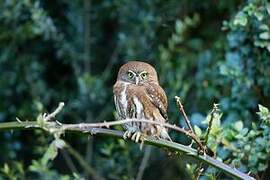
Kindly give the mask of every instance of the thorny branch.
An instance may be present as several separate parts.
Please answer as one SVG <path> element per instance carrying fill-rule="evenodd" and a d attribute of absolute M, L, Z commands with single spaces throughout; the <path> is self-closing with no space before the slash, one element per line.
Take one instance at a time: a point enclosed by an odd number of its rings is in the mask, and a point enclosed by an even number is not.
<path fill-rule="evenodd" d="M 123 137 L 123 132 L 109 129 L 104 129 L 99 127 L 105 127 L 109 128 L 111 126 L 122 124 L 129 122 L 138 122 L 149 123 L 158 125 L 169 128 L 182 133 L 192 138 L 197 144 L 201 143 L 197 138 L 195 134 L 189 132 L 177 126 L 166 123 L 161 123 L 147 120 L 143 119 L 140 120 L 136 119 L 131 119 L 99 123 L 91 123 L 69 124 L 62 124 L 57 121 L 49 121 L 53 118 L 63 109 L 64 103 L 59 103 L 59 105 L 53 113 L 49 114 L 45 114 L 42 116 L 44 122 L 34 121 L 20 121 L 17 117 L 17 122 L 0 123 L 0 130 L 10 129 L 27 128 L 40 128 L 44 130 L 54 134 L 55 136 L 59 136 L 63 133 L 67 131 L 73 131 L 89 133 L 89 132 L 93 135 L 101 134 L 118 137 Z M 166 140 L 153 138 L 154 137 L 145 137 L 144 143 L 160 147 L 164 147 L 177 152 L 182 152 L 189 156 L 199 159 L 204 162 L 215 167 L 224 172 L 236 178 L 248 180 L 255 180 L 254 178 L 247 175 L 211 157 L 206 154 L 200 154 L 194 149 L 188 146 L 183 145 L 175 142 L 171 142 Z"/>
<path fill-rule="evenodd" d="M 205 148 L 197 137 L 196 134 L 191 133 L 182 128 L 175 126 L 177 125 L 172 125 L 167 123 L 163 123 L 155 121 L 151 121 L 146 119 L 127 119 L 123 120 L 119 120 L 107 122 L 106 121 L 102 123 L 89 123 L 71 124 L 67 124 L 62 126 L 62 130 L 64 131 L 67 129 L 68 129 L 79 126 L 87 131 L 89 128 L 100 127 L 98 128 L 104 127 L 108 128 L 112 126 L 124 124 L 130 122 L 139 122 L 151 124 L 159 125 L 176 131 L 182 133 L 186 135 L 195 141 L 203 152 Z"/>
<path fill-rule="evenodd" d="M 175 95 L 175 99 L 177 104 L 179 108 L 179 110 L 182 114 L 187 125 L 190 131 L 194 134 L 195 134 L 195 133 L 189 119 L 186 114 L 183 106 L 180 100 L 180 97 L 176 96 Z"/>
<path fill-rule="evenodd" d="M 195 133 L 192 126 L 190 121 L 186 114 L 186 113 L 182 104 L 180 100 L 180 97 L 176 96 L 175 95 L 175 99 L 177 104 L 179 108 L 179 110 L 182 114 L 187 125 L 189 129 L 188 133 L 189 133 L 191 138 L 195 141 L 198 146 L 199 149 L 198 150 L 199 153 L 204 153 L 202 154 L 206 153 L 206 149 L 207 149 L 201 142 Z"/>
<path fill-rule="evenodd" d="M 214 117 L 216 113 L 218 113 L 219 110 L 218 107 L 219 104 L 214 103 L 214 106 L 211 112 L 210 113 L 210 118 L 209 123 L 205 137 L 205 142 L 203 143 L 207 144 L 209 135 L 211 130 Z"/>
<path fill-rule="evenodd" d="M 43 115 L 43 120 L 46 122 L 52 120 L 54 117 L 55 119 L 55 117 L 63 108 L 65 104 L 63 103 L 65 102 L 60 102 L 58 106 L 55 110 L 55 111 L 49 114 L 45 113 Z"/>

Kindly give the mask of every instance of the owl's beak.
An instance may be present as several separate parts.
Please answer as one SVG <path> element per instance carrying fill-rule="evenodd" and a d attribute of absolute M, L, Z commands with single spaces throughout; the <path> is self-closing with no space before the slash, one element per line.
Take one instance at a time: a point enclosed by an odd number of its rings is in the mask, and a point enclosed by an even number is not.
<path fill-rule="evenodd" d="M 138 85 L 139 81 L 139 77 L 137 76 L 135 76 L 135 84 Z"/>

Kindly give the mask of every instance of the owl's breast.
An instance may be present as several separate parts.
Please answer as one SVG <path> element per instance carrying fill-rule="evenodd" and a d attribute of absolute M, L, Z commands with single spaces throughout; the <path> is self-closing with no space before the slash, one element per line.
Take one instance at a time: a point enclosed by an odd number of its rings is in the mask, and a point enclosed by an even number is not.
<path fill-rule="evenodd" d="M 151 103 L 144 87 L 142 86 L 137 86 L 132 84 L 121 82 L 123 83 L 116 84 L 114 87 L 114 94 L 115 98 L 114 98 L 117 111 L 121 119 L 134 118 L 139 119 L 146 118 L 145 113 L 145 108 L 152 104 Z"/>
<path fill-rule="evenodd" d="M 127 98 L 128 102 L 127 109 L 127 113 L 129 118 L 144 119 L 146 119 L 153 120 L 152 116 L 153 112 L 154 111 L 158 109 L 152 104 L 151 99 L 148 94 L 144 86 L 129 85 L 126 90 Z"/>

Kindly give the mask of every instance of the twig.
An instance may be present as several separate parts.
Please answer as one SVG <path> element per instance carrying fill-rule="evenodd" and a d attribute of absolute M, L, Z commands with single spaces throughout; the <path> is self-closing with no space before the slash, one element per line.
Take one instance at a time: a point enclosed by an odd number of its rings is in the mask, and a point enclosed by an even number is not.
<path fill-rule="evenodd" d="M 131 119 L 100 123 L 92 123 L 84 124 L 86 123 L 76 124 L 62 124 L 56 121 L 57 123 L 53 122 L 49 122 L 50 118 L 47 117 L 51 117 L 52 118 L 63 109 L 64 103 L 60 103 L 56 110 L 52 113 L 48 115 L 44 114 L 42 119 L 47 123 L 41 123 L 38 121 L 27 121 L 23 121 L 4 123 L 0 123 L 0 130 L 12 129 L 33 128 L 38 128 L 42 129 L 51 133 L 60 135 L 67 131 L 75 131 L 83 133 L 89 133 L 93 135 L 101 134 L 123 138 L 123 132 L 114 130 L 99 128 L 104 126 L 108 128 L 109 127 L 114 125 L 123 124 L 129 122 L 139 122 L 150 123 L 165 127 L 170 128 L 183 133 L 194 139 L 198 145 L 202 145 L 194 133 L 186 131 L 185 130 L 174 125 L 159 123 L 160 122 L 151 121 L 144 119 L 139 120 L 137 119 Z M 144 142 L 147 144 L 154 145 L 158 147 L 169 148 L 167 149 L 173 150 L 184 153 L 189 156 L 194 157 L 211 165 L 232 176 L 236 178 L 251 180 L 255 179 L 211 157 L 206 154 L 198 154 L 196 150 L 188 146 L 169 141 L 162 139 L 157 139 L 153 137 L 144 137 Z M 66 144 L 67 150 L 78 160 L 81 165 L 89 171 L 93 176 L 95 178 L 102 179 L 95 172 L 83 159 L 70 145 Z"/>
<path fill-rule="evenodd" d="M 136 179 L 137 180 L 141 180 L 143 176 L 144 172 L 150 157 L 151 153 L 151 147 L 147 146 L 145 149 L 144 155 L 141 163 L 139 169 Z"/>
<path fill-rule="evenodd" d="M 85 124 L 87 123 L 73 124 L 63 125 L 62 128 L 64 131 L 67 127 L 69 129 L 73 127 L 74 125 L 76 126 L 78 125 L 87 129 L 93 127 L 105 127 L 109 128 L 111 126 L 123 124 L 130 122 L 141 122 L 146 123 L 159 125 L 163 127 L 166 127 L 173 130 L 177 131 L 186 135 L 191 138 L 197 143 L 200 148 L 200 149 L 204 150 L 205 149 L 201 142 L 200 141 L 196 136 L 196 134 L 194 134 L 185 130 L 185 129 L 175 126 L 177 125 L 172 125 L 167 123 L 163 123 L 155 121 L 151 121 L 146 119 L 126 119 L 124 120 L 120 120 L 107 122 L 99 123 L 91 123 Z"/>
<path fill-rule="evenodd" d="M 64 102 L 60 102 L 58 106 L 55 110 L 55 111 L 49 114 L 43 114 L 43 120 L 45 121 L 49 121 L 53 119 L 51 118 L 55 118 L 56 115 L 62 110 L 64 106 Z"/>
<path fill-rule="evenodd" d="M 199 180 L 199 179 L 201 175 L 204 170 L 202 167 L 203 163 L 199 163 L 199 165 L 195 171 L 195 179 L 198 180 Z"/>
<path fill-rule="evenodd" d="M 61 151 L 60 151 L 63 156 L 63 157 L 65 160 L 67 164 L 71 171 L 76 173 L 79 174 L 79 173 L 76 167 L 72 161 L 72 160 L 68 154 L 67 153 L 65 149 L 61 149 Z"/>
<path fill-rule="evenodd" d="M 85 161 L 89 163 L 90 165 L 92 162 L 93 146 L 94 139 L 92 138 L 90 138 L 87 142 L 86 146 Z M 99 114 L 92 122 L 98 122 L 103 119 L 104 119 L 104 118 L 108 112 L 108 110 L 112 110 L 109 108 L 110 106 L 108 103 Z M 91 122 L 91 121 L 91 120 L 87 118 L 89 117 L 87 113 L 87 117 L 86 122 Z M 84 174 L 86 178 L 87 179 L 88 179 L 87 174 L 87 172 L 84 172 Z"/>
<path fill-rule="evenodd" d="M 153 145 L 157 147 L 167 148 L 170 150 L 174 150 L 178 152 L 181 152 L 189 156 L 191 156 L 210 165 L 235 178 L 249 180 L 255 180 L 254 178 L 249 176 L 242 172 L 227 165 L 209 156 L 204 154 L 202 155 L 197 153 L 197 150 L 194 149 L 188 146 L 183 145 L 178 143 L 165 140 L 161 139 L 157 139 L 153 137 L 148 137 L 146 136 L 144 140 L 145 145 L 146 144 Z M 60 126 L 52 122 L 47 122 L 57 125 L 55 128 L 59 128 L 59 130 L 62 130 L 61 126 L 65 126 L 65 132 L 71 131 L 76 132 L 84 133 L 87 132 L 92 134 L 93 135 L 107 135 L 111 137 L 123 138 L 123 136 L 124 132 L 115 130 L 100 128 L 91 127 L 91 125 L 89 124 L 79 124 L 70 126 L 70 124 L 64 124 L 60 125 Z M 37 128 L 45 130 L 46 129 L 41 128 L 37 122 L 35 121 L 24 121 L 21 123 L 18 122 L 0 123 L 0 130 L 14 129 Z"/>
<path fill-rule="evenodd" d="M 145 119 L 127 119 L 123 120 L 109 121 L 108 122 L 106 121 L 99 123 L 89 123 L 71 124 L 67 124 L 64 126 L 62 126 L 64 130 L 66 128 L 71 128 L 78 125 L 85 127 L 83 128 L 96 127 L 105 127 L 110 128 L 108 127 L 113 126 L 127 123 L 132 122 L 140 122 L 145 123 L 154 124 L 165 127 L 169 128 L 189 136 L 190 134 L 190 133 L 186 131 L 182 128 L 175 126 L 177 125 L 172 125 L 167 123 L 163 123 L 155 121 L 153 121 Z"/>
<path fill-rule="evenodd" d="M 207 144 L 208 140 L 208 136 L 209 136 L 211 130 L 214 117 L 214 115 L 218 110 L 218 106 L 219 104 L 214 103 L 213 109 L 210 114 L 210 118 L 207 130 L 205 137 L 205 142 L 203 143 Z"/>
<path fill-rule="evenodd" d="M 181 112 L 188 127 L 191 135 L 192 135 L 192 139 L 196 142 L 199 148 L 199 153 L 205 153 L 207 148 L 203 145 L 195 133 L 188 117 L 187 116 L 183 106 L 180 100 L 180 97 L 176 96 L 175 95 L 175 99 L 177 104 L 179 108 L 180 113 Z"/>
<path fill-rule="evenodd" d="M 89 163 L 86 163 L 81 155 L 75 150 L 66 142 L 66 146 L 65 147 L 67 150 L 79 163 L 89 174 L 90 175 L 95 179 L 100 180 L 104 180 L 104 178 L 97 174 L 92 167 L 87 164 Z"/>
<path fill-rule="evenodd" d="M 180 97 L 176 96 L 175 95 L 175 99 L 177 104 L 179 108 L 179 110 L 182 114 L 187 125 L 190 131 L 194 134 L 195 134 L 195 133 L 192 126 L 191 125 L 190 121 L 186 114 L 182 104 L 180 100 Z"/>
<path fill-rule="evenodd" d="M 90 16 L 91 8 L 91 0 L 84 0 L 84 68 L 85 68 L 84 72 L 90 73 L 91 69 L 91 35 L 91 14 Z"/>

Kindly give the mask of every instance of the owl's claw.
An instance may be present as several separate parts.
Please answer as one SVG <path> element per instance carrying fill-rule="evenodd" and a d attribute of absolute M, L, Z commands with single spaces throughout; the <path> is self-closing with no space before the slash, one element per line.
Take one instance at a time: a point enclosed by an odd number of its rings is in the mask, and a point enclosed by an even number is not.
<path fill-rule="evenodd" d="M 137 143 L 138 143 L 141 137 L 141 132 L 136 132 L 132 135 L 131 140 L 136 142 Z"/>
<path fill-rule="evenodd" d="M 132 134 L 132 131 L 125 131 L 123 137 L 125 139 L 130 138 Z"/>
<path fill-rule="evenodd" d="M 133 141 L 137 143 L 139 143 L 139 141 L 141 141 L 140 144 L 140 150 L 142 150 L 144 143 L 144 137 L 141 132 L 138 131 L 134 133 L 133 131 L 125 131 L 123 137 L 125 140 L 129 138 Z"/>
<path fill-rule="evenodd" d="M 140 150 L 144 149 L 143 148 L 144 143 L 144 139 L 145 139 L 143 134 L 140 132 L 136 132 L 132 135 L 131 140 L 137 142 L 135 143 L 139 143 L 140 140 Z"/>

